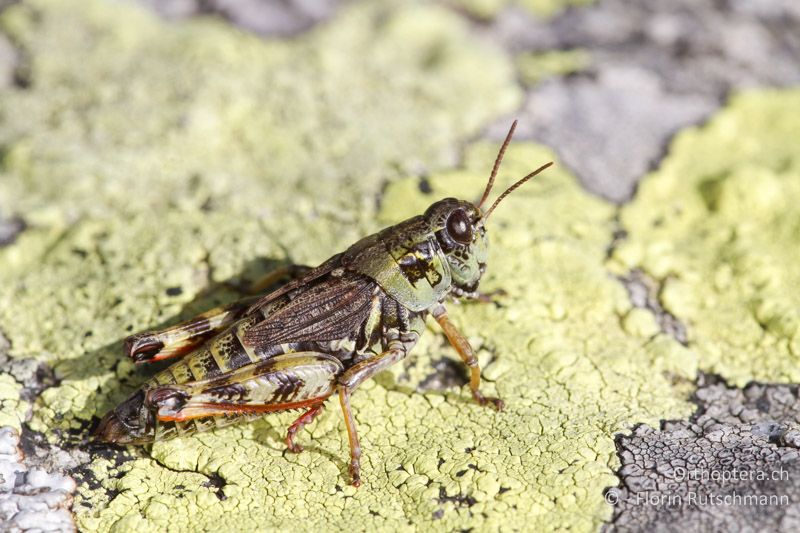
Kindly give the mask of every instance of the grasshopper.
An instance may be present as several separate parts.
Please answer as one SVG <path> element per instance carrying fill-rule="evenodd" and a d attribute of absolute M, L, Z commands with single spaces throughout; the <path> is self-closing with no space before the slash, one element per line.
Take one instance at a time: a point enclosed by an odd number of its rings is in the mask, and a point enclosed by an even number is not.
<path fill-rule="evenodd" d="M 350 397 L 361 383 L 405 358 L 424 332 L 427 314 L 432 315 L 471 372 L 470 387 L 475 402 L 502 410 L 505 404 L 499 399 L 486 397 L 480 391 L 481 372 L 473 348 L 448 317 L 445 299 L 486 299 L 477 289 L 486 267 L 488 248 L 486 220 L 507 195 L 554 163 L 547 163 L 510 186 L 486 211 L 482 211 L 516 126 L 514 121 L 501 147 L 479 203 L 447 198 L 432 204 L 424 213 L 366 237 L 314 268 L 298 267 L 294 280 L 271 292 L 211 310 L 172 327 L 132 335 L 125 340 L 123 351 L 137 363 L 179 358 L 173 365 L 158 373 L 100 421 L 94 436 L 101 441 L 123 444 L 140 444 L 186 435 L 275 412 L 298 409 L 305 411 L 288 429 L 286 440 L 289 451 L 298 452 L 303 448 L 294 442 L 297 432 L 320 413 L 326 400 L 337 392 L 344 418 L 350 447 L 349 472 L 353 486 L 360 486 L 360 447 Z"/>

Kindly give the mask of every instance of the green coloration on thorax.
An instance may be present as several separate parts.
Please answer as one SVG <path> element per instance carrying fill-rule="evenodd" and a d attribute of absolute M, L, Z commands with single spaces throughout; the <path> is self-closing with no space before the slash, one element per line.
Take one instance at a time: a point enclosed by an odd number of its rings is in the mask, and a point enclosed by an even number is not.
<path fill-rule="evenodd" d="M 474 232 L 467 243 L 457 243 L 449 234 L 446 228 L 449 216 L 461 216 L 470 221 L 477 221 L 480 213 L 471 203 L 452 199 L 446 199 L 432 205 L 424 215 L 414 217 L 366 238 L 352 246 L 346 253 L 343 262 L 378 282 L 382 289 L 411 311 L 417 312 L 427 310 L 450 292 L 453 283 L 457 287 L 476 286 L 485 267 L 487 244 L 484 228 Z"/>
<path fill-rule="evenodd" d="M 478 297 L 477 289 L 482 275 L 485 271 L 488 252 L 488 242 L 485 224 L 492 212 L 507 195 L 550 166 L 551 162 L 528 174 L 499 195 L 496 201 L 484 212 L 481 207 L 489 196 L 506 149 L 518 124 L 514 121 L 496 159 L 482 197 L 477 204 L 453 198 L 447 198 L 434 203 L 424 213 L 392 226 L 353 245 L 344 255 L 343 264 L 377 281 L 381 288 L 408 310 L 414 312 L 429 311 L 448 295 L 457 296 Z"/>

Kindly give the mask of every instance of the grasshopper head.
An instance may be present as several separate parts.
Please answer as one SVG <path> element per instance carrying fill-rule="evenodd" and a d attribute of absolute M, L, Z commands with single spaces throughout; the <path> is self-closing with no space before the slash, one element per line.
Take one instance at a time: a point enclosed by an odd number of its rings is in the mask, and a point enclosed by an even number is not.
<path fill-rule="evenodd" d="M 518 121 L 514 121 L 498 154 L 488 182 L 480 201 L 476 204 L 466 201 L 448 198 L 435 203 L 428 208 L 424 216 L 430 227 L 435 233 L 437 239 L 447 258 L 451 271 L 453 285 L 462 291 L 469 292 L 476 292 L 481 276 L 485 271 L 488 252 L 488 242 L 485 226 L 486 221 L 503 199 L 520 186 L 553 164 L 552 162 L 545 164 L 518 181 L 501 194 L 487 210 L 483 212 L 482 207 L 491 191 L 496 175 L 507 147 L 513 135 Z"/>
<path fill-rule="evenodd" d="M 433 231 L 440 246 L 446 256 L 450 267 L 453 285 L 462 290 L 469 292 L 476 290 L 482 274 L 485 270 L 488 251 L 488 243 L 485 229 L 481 223 L 481 212 L 472 202 L 448 198 L 432 204 L 426 211 L 424 217 Z"/>

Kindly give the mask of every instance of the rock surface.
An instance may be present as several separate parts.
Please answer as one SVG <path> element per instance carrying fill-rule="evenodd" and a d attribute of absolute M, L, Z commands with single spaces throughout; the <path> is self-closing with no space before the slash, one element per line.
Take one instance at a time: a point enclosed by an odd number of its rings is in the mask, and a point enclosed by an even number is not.
<path fill-rule="evenodd" d="M 566 10 L 552 19 L 532 18 L 525 10 L 511 9 L 501 10 L 487 32 L 513 51 L 583 50 L 591 59 L 574 76 L 555 78 L 529 90 L 521 133 L 555 148 L 589 190 L 620 203 L 631 198 L 639 179 L 662 158 L 670 138 L 682 127 L 694 124 L 710 116 L 736 89 L 799 84 L 800 70 L 797 66 L 800 53 L 800 8 L 793 0 L 747 1 L 684 0 L 665 2 L 658 0 L 600 0 L 587 8 Z M 493 129 L 497 133 L 503 129 L 502 122 Z"/>
<path fill-rule="evenodd" d="M 76 487 L 75 481 L 69 477 L 36 468 L 29 468 L 19 446 L 19 434 L 10 427 L 0 428 L 0 525 L 5 532 L 28 531 L 52 532 L 75 531 L 75 527 L 70 509 Z"/>
<path fill-rule="evenodd" d="M 665 46 L 669 54 L 635 53 L 638 33 L 625 18 L 670 19 L 671 7 L 648 1 L 629 11 L 613 0 L 560 12 L 566 3 L 526 0 L 521 10 L 503 1 L 416 4 L 325 1 L 313 14 L 303 2 L 191 2 L 183 15 L 173 2 L 158 5 L 183 22 L 167 22 L 139 5 L 112 2 L 37 0 L 10 6 L 0 14 L 0 29 L 11 50 L 0 49 L 0 228 L 0 424 L 20 430 L 26 468 L 70 476 L 78 482 L 72 513 L 79 529 L 126 531 L 280 528 L 289 523 L 308 529 L 595 529 L 616 512 L 602 497 L 620 463 L 614 437 L 636 425 L 689 417 L 697 370 L 720 372 L 738 386 L 751 379 L 798 381 L 796 280 L 798 152 L 798 91 L 757 91 L 735 96 L 702 127 L 686 129 L 666 151 L 671 132 L 709 116 L 727 92 L 744 85 L 792 83 L 794 72 L 785 68 L 699 69 L 703 61 L 786 64 L 795 52 L 796 13 L 789 3 L 748 6 L 730 3 L 688 5 L 671 15 L 678 22 L 644 30 L 643 51 Z M 293 413 L 145 448 L 88 447 L 86 435 L 99 416 L 133 391 L 151 372 L 120 358 L 121 340 L 131 332 L 177 321 L 241 296 L 233 287 L 288 262 L 318 263 L 363 235 L 417 213 L 442 196 L 478 197 L 499 146 L 513 113 L 520 115 L 520 137 L 544 139 L 561 155 L 557 166 L 510 196 L 490 221 L 491 255 L 484 290 L 506 289 L 496 305 L 452 307 L 451 313 L 478 350 L 488 392 L 504 397 L 509 409 L 500 415 L 471 404 L 456 356 L 433 326 L 410 358 L 362 387 L 352 399 L 364 449 L 362 489 L 347 487 L 345 430 L 335 403 L 299 437 L 307 452 L 288 455 L 282 440 Z M 513 142 L 498 180 L 498 189 L 555 155 L 533 142 Z M 722 23 L 719 49 L 691 33 L 665 42 L 671 31 L 683 32 L 686 11 Z M 751 35 L 752 49 L 738 51 L 724 27 Z M 620 201 L 645 177 L 634 201 L 622 208 L 583 189 Z M 286 7 L 269 28 L 258 21 L 277 5 Z M 773 442 L 755 439 L 752 446 L 769 454 Z M 653 174 L 644 172 L 667 151 L 667 157 Z M 790 520 L 776 513 L 755 524 Z M 69 507 L 68 489 L 55 508 Z M 231 21 L 268 38 L 234 29 Z M 689 58 L 674 52 L 688 45 Z"/>
<path fill-rule="evenodd" d="M 800 401 L 797 386 L 751 384 L 742 389 L 732 388 L 714 377 L 703 376 L 701 385 L 694 395 L 699 411 L 687 421 L 668 421 L 658 430 L 643 425 L 636 428 L 630 436 L 621 436 L 617 443 L 622 466 L 620 470 L 621 485 L 607 490 L 605 497 L 615 508 L 614 517 L 604 531 L 706 531 L 710 530 L 793 531 L 800 527 Z"/>

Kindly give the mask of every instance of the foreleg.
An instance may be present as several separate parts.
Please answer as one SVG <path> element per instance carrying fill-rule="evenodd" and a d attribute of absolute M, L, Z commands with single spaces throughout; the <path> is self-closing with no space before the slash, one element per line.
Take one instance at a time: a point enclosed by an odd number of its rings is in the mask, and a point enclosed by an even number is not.
<path fill-rule="evenodd" d="M 463 298 L 470 301 L 481 303 L 496 303 L 499 298 L 507 295 L 506 291 L 502 289 L 497 289 L 491 292 L 485 293 L 478 291 L 467 291 L 453 287 L 451 290 L 451 294 L 455 297 L 454 300 L 457 304 L 461 302 L 457 298 Z"/>
<path fill-rule="evenodd" d="M 456 350 L 463 361 L 469 368 L 471 373 L 470 386 L 474 400 L 481 405 L 491 405 L 500 411 L 504 408 L 504 402 L 498 398 L 485 397 L 479 390 L 481 381 L 481 374 L 479 365 L 473 349 L 466 338 L 465 338 L 450 320 L 447 314 L 446 308 L 441 304 L 432 309 L 432 314 L 442 328 L 446 336 L 451 344 Z"/>

